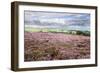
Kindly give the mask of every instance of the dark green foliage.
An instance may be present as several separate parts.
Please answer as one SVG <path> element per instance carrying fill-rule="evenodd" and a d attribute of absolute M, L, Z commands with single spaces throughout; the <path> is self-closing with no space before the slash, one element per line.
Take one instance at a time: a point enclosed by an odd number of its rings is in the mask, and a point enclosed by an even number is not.
<path fill-rule="evenodd" d="M 63 32 L 66 34 L 68 34 L 79 35 L 90 36 L 90 31 L 83 31 L 75 30 L 71 30 L 67 32 Z"/>
<path fill-rule="evenodd" d="M 75 31 L 77 32 L 77 36 L 78 35 L 90 36 L 90 32 L 88 31 Z"/>

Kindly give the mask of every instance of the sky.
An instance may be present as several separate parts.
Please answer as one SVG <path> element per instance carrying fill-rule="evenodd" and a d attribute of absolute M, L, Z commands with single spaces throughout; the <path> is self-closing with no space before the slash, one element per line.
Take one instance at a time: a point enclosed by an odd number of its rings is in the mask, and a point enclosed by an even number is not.
<path fill-rule="evenodd" d="M 81 28 L 79 29 L 84 28 L 82 29 L 86 28 L 84 29 L 89 30 L 90 24 L 90 14 L 86 13 L 77 13 L 63 12 L 52 12 L 38 11 L 24 11 L 24 21 L 25 25 L 32 25 L 32 27 L 37 28 L 66 28 L 77 29 Z"/>

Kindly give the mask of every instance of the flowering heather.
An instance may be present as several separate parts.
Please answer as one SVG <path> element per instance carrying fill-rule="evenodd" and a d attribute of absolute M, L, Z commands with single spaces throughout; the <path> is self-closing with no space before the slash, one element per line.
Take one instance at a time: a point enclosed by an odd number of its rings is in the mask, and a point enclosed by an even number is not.
<path fill-rule="evenodd" d="M 59 33 L 42 32 L 25 32 L 24 39 L 25 43 L 24 46 L 25 44 L 24 48 L 25 46 L 24 57 L 24 61 L 40 61 L 55 60 L 62 60 L 77 59 L 85 59 L 90 58 L 90 36 L 76 35 L 69 34 Z"/>

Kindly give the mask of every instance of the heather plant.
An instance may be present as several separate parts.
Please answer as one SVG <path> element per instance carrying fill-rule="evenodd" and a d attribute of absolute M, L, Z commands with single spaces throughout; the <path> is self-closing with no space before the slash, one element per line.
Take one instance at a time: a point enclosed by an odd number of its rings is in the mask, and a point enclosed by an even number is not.
<path fill-rule="evenodd" d="M 25 44 L 24 42 L 25 46 L 24 57 L 24 61 L 41 61 L 56 60 L 62 60 L 77 59 L 85 59 L 90 58 L 90 37 L 88 36 L 83 35 L 84 34 L 79 33 L 77 33 L 82 35 L 80 35 L 70 34 L 60 33 L 44 32 L 25 32 Z"/>

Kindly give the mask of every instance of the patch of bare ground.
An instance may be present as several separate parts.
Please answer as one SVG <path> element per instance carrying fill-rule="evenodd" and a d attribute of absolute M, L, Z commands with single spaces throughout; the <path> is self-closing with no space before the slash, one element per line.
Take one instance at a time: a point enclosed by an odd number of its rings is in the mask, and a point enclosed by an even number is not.
<path fill-rule="evenodd" d="M 66 34 L 60 33 L 51 33 L 47 32 L 49 33 L 43 32 L 25 32 L 25 36 L 24 34 L 25 38 L 24 37 L 25 45 L 24 43 L 25 47 L 24 56 L 24 61 L 43 61 L 47 60 L 45 61 L 52 60 L 62 60 L 77 59 L 85 59 L 90 58 L 90 38 L 89 36 L 75 35 Z"/>

